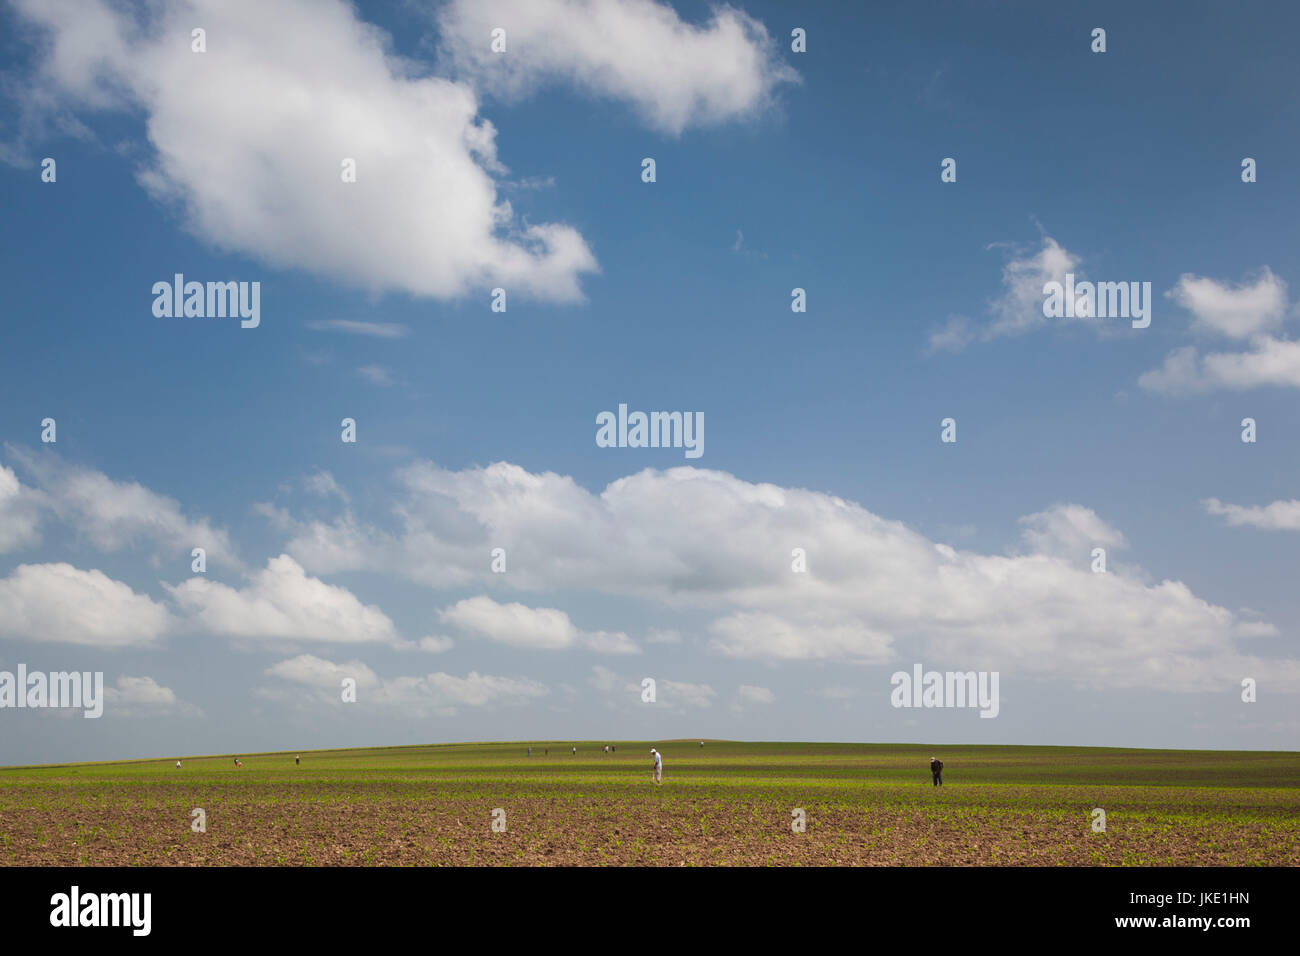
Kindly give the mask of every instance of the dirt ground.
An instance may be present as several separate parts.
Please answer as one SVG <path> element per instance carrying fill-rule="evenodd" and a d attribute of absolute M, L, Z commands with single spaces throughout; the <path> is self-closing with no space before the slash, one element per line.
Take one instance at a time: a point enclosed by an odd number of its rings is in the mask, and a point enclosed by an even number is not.
<path fill-rule="evenodd" d="M 1267 820 L 1167 820 L 1141 813 L 1111 812 L 1105 833 L 1093 833 L 1086 814 L 1073 808 L 821 805 L 805 807 L 806 832 L 792 832 L 791 808 L 760 796 L 750 800 L 644 791 L 622 797 L 567 794 L 494 799 L 484 794 L 378 796 L 361 785 L 318 789 L 270 784 L 181 795 L 173 785 L 137 785 L 58 795 L 17 787 L 0 794 L 0 865 L 695 865 L 1197 865 L 1259 863 L 1297 865 L 1300 857 L 1293 830 L 1279 829 Z M 194 807 L 204 808 L 206 833 L 192 830 Z M 505 810 L 505 832 L 493 832 L 493 809 Z"/>

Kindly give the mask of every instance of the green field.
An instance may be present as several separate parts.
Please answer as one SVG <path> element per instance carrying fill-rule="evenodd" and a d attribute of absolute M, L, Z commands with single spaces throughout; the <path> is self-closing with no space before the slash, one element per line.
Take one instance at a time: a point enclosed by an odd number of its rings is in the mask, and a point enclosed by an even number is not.
<path fill-rule="evenodd" d="M 599 743 L 552 740 L 302 752 L 302 766 L 294 766 L 293 754 L 241 754 L 242 768 L 230 756 L 155 760 L 0 769 L 0 864 L 11 865 L 534 865 L 579 864 L 612 865 L 1295 865 L 1300 863 L 1300 754 L 1292 752 L 1209 752 L 1040 747 L 705 742 L 616 742 L 617 754 L 603 754 Z M 945 760 L 944 787 L 933 788 L 926 765 L 932 752 Z M 650 746 L 664 753 L 663 785 L 650 780 Z M 1105 832 L 1092 828 L 1096 808 L 1105 810 Z M 805 832 L 792 831 L 795 809 L 803 810 Z M 504 811 L 504 833 L 492 830 L 496 809 Z M 207 831 L 192 828 L 198 807 Z"/>

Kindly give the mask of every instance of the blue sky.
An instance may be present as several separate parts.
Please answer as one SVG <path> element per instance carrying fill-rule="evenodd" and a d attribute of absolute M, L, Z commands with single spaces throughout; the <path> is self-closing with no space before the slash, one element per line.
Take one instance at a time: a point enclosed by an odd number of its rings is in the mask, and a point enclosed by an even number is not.
<path fill-rule="evenodd" d="M 1300 441 L 1295 156 L 1300 155 L 1291 5 L 964 3 L 837 5 L 540 2 L 171 4 L 150 8 L 20 1 L 4 6 L 0 172 L 7 312 L 0 339 L 0 670 L 101 670 L 113 691 L 101 720 L 1 709 L 0 763 L 471 739 L 717 737 L 1294 749 L 1296 733 Z M 1065 265 L 1082 279 L 1152 283 L 1152 321 L 1044 319 L 1040 287 Z M 1000 672 L 1001 711 L 892 708 L 890 674 L 913 667 Z M 191 280 L 260 282 L 261 321 L 154 317 L 152 287 L 179 272 Z M 618 407 L 703 413 L 705 450 L 597 447 L 595 417 Z M 340 701 L 340 676 L 360 675 L 357 703 Z M 190 573 L 194 546 L 209 549 L 207 573 Z M 357 159 L 357 183 L 340 181 L 341 158 Z M 506 548 L 506 573 L 490 571 L 492 547 Z M 358 442 L 340 441 L 342 418 L 356 419 Z M 957 419 L 957 443 L 939 441 L 945 417 Z M 1097 545 L 1108 548 L 1105 576 L 1090 569 Z M 939 181 L 944 157 L 957 160 L 957 182 Z M 641 701 L 642 678 L 657 679 L 657 702 Z M 792 548 L 805 548 L 809 571 L 791 571 Z M 1241 701 L 1242 679 L 1258 680 L 1258 701 Z M 806 290 L 807 312 L 791 312 L 791 289 Z M 1257 182 L 1242 182 L 1242 158 L 1257 161 Z"/>

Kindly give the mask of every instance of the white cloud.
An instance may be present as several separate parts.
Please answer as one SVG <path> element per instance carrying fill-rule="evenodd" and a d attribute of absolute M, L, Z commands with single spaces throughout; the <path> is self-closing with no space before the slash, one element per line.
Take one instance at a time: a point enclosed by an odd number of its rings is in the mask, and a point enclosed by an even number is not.
<path fill-rule="evenodd" d="M 718 694 L 710 685 L 665 680 L 657 681 L 657 703 L 669 708 L 678 707 L 709 708 Z"/>
<path fill-rule="evenodd" d="M 1077 267 L 1081 260 L 1050 237 L 1045 236 L 1040 250 L 1035 254 L 1012 259 L 1004 267 L 1002 279 L 1004 292 L 989 305 L 995 321 L 982 333 L 985 339 L 1006 335 L 1017 335 L 1044 326 L 1048 321 L 1043 312 L 1044 285 L 1050 281 L 1064 283 L 1066 274 L 1073 272 L 1078 280 L 1083 278 Z"/>
<path fill-rule="evenodd" d="M 709 684 L 685 682 L 659 677 L 655 677 L 655 706 L 667 710 L 677 710 L 683 708 L 709 708 L 718 694 Z M 606 667 L 598 665 L 593 667 L 589 683 L 613 706 L 620 704 L 637 709 L 643 706 L 641 678 L 633 679 L 627 678 Z"/>
<path fill-rule="evenodd" d="M 550 608 L 529 608 L 519 603 L 499 604 L 484 595 L 464 600 L 439 612 L 443 622 L 488 639 L 518 647 L 553 650 L 571 647 L 575 642 L 576 629 L 564 612 Z"/>
<path fill-rule="evenodd" d="M 601 631 L 587 632 L 577 628 L 565 612 L 552 608 L 531 608 L 519 603 L 501 604 L 483 595 L 463 600 L 439 613 L 442 622 L 479 637 L 516 647 L 545 650 L 556 650 L 582 647 L 602 653 L 639 653 L 638 648 L 626 634 Z"/>
<path fill-rule="evenodd" d="M 320 470 L 304 478 L 303 485 L 306 490 L 318 496 L 326 498 L 337 497 L 345 503 L 349 502 L 349 497 L 337 482 L 329 471 Z M 270 516 L 275 516 L 275 509 L 268 509 Z"/>
<path fill-rule="evenodd" d="M 640 650 L 634 641 L 624 632 L 596 631 L 582 631 L 579 635 L 579 643 L 588 649 L 598 653 L 611 654 L 639 654 Z"/>
<path fill-rule="evenodd" d="M 1244 390 L 1264 386 L 1300 387 L 1300 343 L 1262 335 L 1254 340 L 1250 352 L 1221 352 L 1199 355 L 1196 346 L 1185 346 L 1171 352 L 1159 369 L 1147 371 L 1138 377 L 1139 385 L 1146 390 L 1174 395 L 1204 392 L 1216 389 Z"/>
<path fill-rule="evenodd" d="M 106 648 L 152 646 L 171 624 L 167 608 L 97 570 L 83 571 L 65 563 L 18 566 L 9 577 L 0 580 L 0 636 L 35 642 L 65 643 Z"/>
<path fill-rule="evenodd" d="M 774 660 L 852 659 L 864 662 L 883 663 L 894 658 L 894 642 L 889 634 L 872 630 L 855 621 L 823 622 L 802 614 L 786 616 L 764 612 L 738 612 L 718 619 L 710 626 L 714 636 L 711 647 L 725 656 Z"/>
<path fill-rule="evenodd" d="M 1160 367 L 1143 373 L 1138 380 L 1142 389 L 1174 395 L 1201 393 L 1217 389 L 1242 390 L 1268 386 L 1300 388 L 1300 341 L 1285 338 L 1279 333 L 1288 313 L 1286 283 L 1265 266 L 1254 279 L 1237 284 L 1186 274 L 1165 295 L 1193 314 L 1192 331 L 1245 342 L 1249 347 L 1241 351 L 1201 353 L 1195 345 L 1182 346 L 1170 352 Z"/>
<path fill-rule="evenodd" d="M 1253 282 L 1232 284 L 1190 274 L 1181 275 L 1179 282 L 1165 295 L 1194 315 L 1193 330 L 1212 333 L 1238 339 L 1247 339 L 1279 330 L 1287 311 L 1287 285 L 1265 266 Z"/>
<path fill-rule="evenodd" d="M 687 127 L 711 125 L 755 115 L 768 106 L 778 83 L 798 81 L 798 74 L 781 60 L 779 47 L 761 22 L 730 6 L 715 6 L 706 25 L 686 24 L 668 4 L 644 0 L 451 0 L 438 13 L 443 55 L 481 87 L 509 98 L 522 98 L 548 82 L 570 83 L 594 96 L 630 102 L 652 127 L 677 135 Z M 506 31 L 507 53 L 494 53 L 490 46 L 493 28 Z"/>
<path fill-rule="evenodd" d="M 469 586 L 499 586 L 483 558 L 498 541 L 511 541 L 510 585 L 524 591 L 563 590 L 637 598 L 671 612 L 705 613 L 710 647 L 725 656 L 773 661 L 824 660 L 883 663 L 905 657 L 955 667 L 1062 678 L 1087 686 L 1153 686 L 1183 691 L 1216 688 L 1242 665 L 1236 642 L 1253 628 L 1229 610 L 1208 603 L 1178 581 L 1154 581 L 1112 566 L 1110 574 L 1093 574 L 1088 560 L 1093 544 L 1122 548 L 1125 537 L 1085 506 L 1066 502 L 1027 516 L 1021 527 L 1029 554 L 985 554 L 941 544 L 852 502 L 810 490 L 749 483 L 723 472 L 686 467 L 640 471 L 590 493 L 567 476 L 531 473 L 507 462 L 454 472 L 421 462 L 397 472 L 396 529 L 382 532 L 352 517 L 301 525 L 287 550 L 316 572 L 354 568 L 399 575 L 437 590 Z M 536 617 L 523 605 L 515 639 L 562 646 L 573 640 L 567 616 Z M 790 548 L 797 544 L 809 553 L 811 572 L 795 575 L 789 568 Z M 482 608 L 500 640 L 504 606 L 488 601 Z M 1086 543 L 1083 561 L 1073 556 Z"/>
<path fill-rule="evenodd" d="M 1277 530 L 1300 531 L 1300 500 L 1279 500 L 1262 507 L 1250 507 L 1224 503 L 1215 498 L 1208 498 L 1203 503 L 1208 513 L 1224 517 L 1229 525 L 1238 526 L 1250 526 L 1267 530 Z"/>
<path fill-rule="evenodd" d="M 146 541 L 189 563 L 192 548 L 204 547 L 209 561 L 234 567 L 242 567 L 227 533 L 203 518 L 185 518 L 178 503 L 137 483 L 115 481 L 93 469 L 67 464 L 51 451 L 34 452 L 8 444 L 4 448 L 41 492 L 40 504 L 100 550 L 111 553 Z M 0 508 L 4 508 L 2 471 L 0 474 Z"/>
<path fill-rule="evenodd" d="M 357 659 L 340 664 L 306 653 L 296 657 L 278 662 L 267 669 L 266 674 L 293 683 L 341 692 L 342 680 L 349 679 L 356 681 L 358 689 L 376 687 L 381 683 L 372 669 Z"/>
<path fill-rule="evenodd" d="M 472 670 L 464 678 L 438 671 L 422 676 L 405 676 L 388 679 L 380 678 L 367 665 L 355 660 L 340 665 L 308 654 L 276 663 L 266 671 L 267 676 L 310 689 L 306 700 L 318 703 L 340 701 L 343 678 L 351 678 L 357 681 L 357 706 L 389 709 L 411 716 L 453 716 L 463 707 L 483 709 L 506 705 L 520 705 L 547 695 L 549 691 L 544 685 L 529 679 L 484 675 Z M 282 700 L 293 699 L 284 687 L 262 688 L 261 696 Z"/>
<path fill-rule="evenodd" d="M 1065 283 L 1066 273 L 1074 273 L 1079 282 L 1085 277 L 1079 268 L 1082 259 L 1064 248 L 1051 236 L 1044 236 L 1042 246 L 1035 252 L 1014 255 L 1004 266 L 1001 279 L 1002 293 L 987 304 L 991 321 L 982 326 L 963 315 L 950 315 L 945 324 L 931 331 L 927 338 L 927 351 L 931 353 L 944 351 L 959 352 L 976 340 L 988 341 L 1000 337 L 1021 335 L 1044 327 L 1050 322 L 1061 322 L 1070 320 L 1045 318 L 1043 308 L 1045 299 L 1044 286 L 1049 282 Z"/>
<path fill-rule="evenodd" d="M 520 704 L 546 695 L 548 691 L 543 685 L 533 680 L 482 675 L 472 671 L 463 678 L 440 672 L 427 675 L 423 680 L 429 694 L 437 701 L 445 706 L 487 707 L 505 703 Z"/>
<path fill-rule="evenodd" d="M 393 645 L 403 644 L 391 620 L 377 607 L 363 604 L 348 590 L 308 576 L 292 557 L 283 555 L 269 560 L 266 568 L 256 574 L 249 586 L 239 589 L 198 576 L 166 588 L 195 626 L 207 632 L 249 641 L 312 641 L 326 643 L 377 643 Z"/>
<path fill-rule="evenodd" d="M 105 689 L 105 715 L 131 717 L 161 717 L 165 716 L 188 717 L 202 716 L 202 710 L 180 699 L 172 689 L 159 685 L 153 678 L 146 676 L 122 676 L 116 682 L 116 686 Z"/>
<path fill-rule="evenodd" d="M 455 643 L 451 638 L 438 635 L 429 635 L 418 640 L 418 646 L 420 650 L 430 653 L 443 653 L 453 648 Z"/>
<path fill-rule="evenodd" d="M 39 543 L 41 538 L 39 513 L 43 503 L 43 496 L 31 489 L 24 487 L 11 469 L 0 465 L 0 553 L 5 553 Z"/>
<path fill-rule="evenodd" d="M 927 348 L 929 352 L 939 352 L 943 351 L 958 352 L 962 350 L 977 338 L 977 333 L 968 317 L 959 315 L 952 315 L 943 326 L 931 332 L 928 337 Z"/>
<path fill-rule="evenodd" d="M 153 157 L 139 179 L 155 198 L 179 206 L 189 229 L 216 247 L 250 255 L 275 268 L 299 268 L 375 291 L 395 290 L 444 300 L 499 285 L 517 294 L 557 301 L 581 300 L 579 277 L 597 266 L 581 234 L 566 224 L 521 222 L 498 194 L 492 174 L 506 171 L 497 160 L 493 125 L 477 117 L 477 98 L 468 86 L 425 74 L 421 66 L 394 55 L 388 35 L 357 18 L 353 6 L 340 0 L 263 0 L 259 3 L 193 0 L 147 5 L 140 24 L 102 0 L 17 0 L 19 15 L 48 32 L 44 60 L 30 85 L 76 109 L 142 110 Z M 207 32 L 207 53 L 190 52 L 190 30 L 201 23 Z M 356 183 L 341 182 L 341 162 L 356 160 Z"/>
<path fill-rule="evenodd" d="M 1075 504 L 1055 505 L 1041 512 L 1021 517 L 1018 521 L 1022 527 L 1022 539 L 1031 553 L 1044 554 L 1070 562 L 1090 563 L 1092 548 L 1123 549 L 1129 546 L 1123 533 L 1103 520 L 1091 509 Z"/>

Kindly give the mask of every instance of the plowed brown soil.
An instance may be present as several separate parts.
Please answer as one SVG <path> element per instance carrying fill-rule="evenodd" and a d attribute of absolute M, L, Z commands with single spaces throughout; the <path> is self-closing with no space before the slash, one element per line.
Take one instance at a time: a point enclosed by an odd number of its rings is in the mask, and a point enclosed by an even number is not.
<path fill-rule="evenodd" d="M 792 833 L 789 801 L 784 795 L 760 793 L 709 795 L 641 785 L 622 795 L 573 793 L 557 786 L 555 793 L 508 794 L 499 787 L 456 787 L 454 792 L 388 781 L 380 790 L 358 781 L 209 785 L 197 790 L 185 783 L 0 788 L 0 865 L 657 865 L 1113 865 L 1126 863 L 1188 865 L 1249 863 L 1300 864 L 1294 817 L 1263 808 L 1252 817 L 1217 818 L 1173 817 L 1146 805 L 1126 811 L 1113 802 L 1105 833 L 1091 832 L 1086 806 L 979 806 L 921 787 L 914 806 L 902 806 L 894 799 L 876 806 L 848 803 L 806 804 L 807 832 Z M 193 832 L 191 811 L 198 806 L 206 812 L 206 833 Z M 494 808 L 505 810 L 506 832 L 491 830 Z"/>

